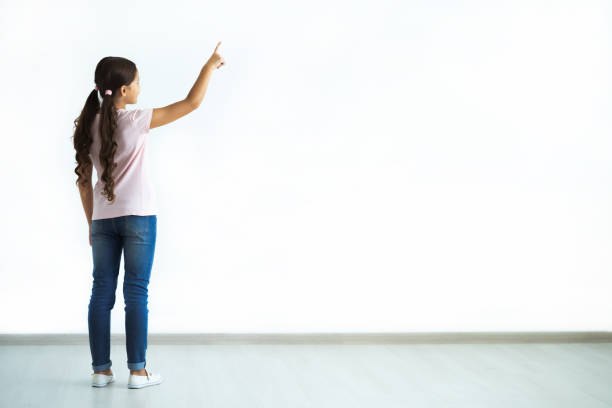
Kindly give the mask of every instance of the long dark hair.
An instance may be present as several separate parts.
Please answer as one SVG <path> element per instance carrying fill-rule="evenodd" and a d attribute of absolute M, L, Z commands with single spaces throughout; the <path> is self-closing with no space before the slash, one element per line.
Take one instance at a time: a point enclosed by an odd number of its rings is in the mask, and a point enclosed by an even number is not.
<path fill-rule="evenodd" d="M 114 101 L 119 89 L 124 85 L 129 86 L 135 78 L 137 70 L 136 65 L 130 60 L 120 57 L 109 57 L 101 58 L 96 67 L 94 80 L 98 90 L 92 89 L 78 118 L 74 120 L 75 129 L 73 137 L 77 167 L 74 170 L 78 177 L 75 183 L 84 186 L 90 178 L 93 165 L 89 156 L 90 147 L 93 141 L 91 130 L 96 114 L 100 112 L 101 116 L 99 124 L 99 130 L 101 145 L 99 156 L 100 162 L 104 168 L 101 179 L 104 184 L 104 189 L 102 193 L 109 201 L 114 202 L 115 198 L 114 191 L 114 180 L 111 173 L 116 166 L 114 159 L 117 148 L 117 143 L 115 139 L 115 131 L 117 127 L 117 113 Z M 111 90 L 113 95 L 107 95 L 106 90 Z M 98 95 L 98 91 L 102 98 L 101 107 Z"/>

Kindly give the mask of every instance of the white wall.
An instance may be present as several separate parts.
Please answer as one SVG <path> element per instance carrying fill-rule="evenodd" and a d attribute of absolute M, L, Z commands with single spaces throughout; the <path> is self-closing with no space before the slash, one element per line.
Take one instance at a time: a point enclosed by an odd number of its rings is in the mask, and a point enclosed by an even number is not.
<path fill-rule="evenodd" d="M 149 290 L 149 332 L 256 332 L 612 330 L 611 122 L 610 5 L 604 1 L 421 1 L 201 2 L 174 1 L 170 6 L 148 2 L 1 2 L 0 17 L 3 145 L 0 170 L 3 175 L 0 306 L 0 332 L 87 332 L 87 312 L 92 280 L 91 246 L 74 174 L 73 123 L 91 90 L 96 62 L 108 55 L 128 57 L 138 65 L 142 88 L 139 103 L 128 108 L 165 106 L 185 97 L 218 41 L 227 65 L 214 73 L 202 106 L 192 114 L 164 127 L 151 130 L 148 153 L 159 202 L 157 247 Z M 112 320 L 112 333 L 124 333 L 123 263 Z"/>

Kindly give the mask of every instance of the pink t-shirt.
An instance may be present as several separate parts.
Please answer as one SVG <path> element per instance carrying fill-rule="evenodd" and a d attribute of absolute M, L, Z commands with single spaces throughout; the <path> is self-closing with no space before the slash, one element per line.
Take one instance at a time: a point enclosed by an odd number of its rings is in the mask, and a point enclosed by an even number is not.
<path fill-rule="evenodd" d="M 148 174 L 147 162 L 145 154 L 153 110 L 153 108 L 131 110 L 117 109 L 117 126 L 115 136 L 117 147 L 114 160 L 118 165 L 113 169 L 115 202 L 111 203 L 102 193 L 104 186 L 101 176 L 104 170 L 99 159 L 100 144 L 99 125 L 100 113 L 97 114 L 92 126 L 92 135 L 93 139 L 89 155 L 97 172 L 98 178 L 93 190 L 93 209 L 92 220 L 117 217 L 128 215 L 157 215 L 157 204 L 155 191 Z"/>

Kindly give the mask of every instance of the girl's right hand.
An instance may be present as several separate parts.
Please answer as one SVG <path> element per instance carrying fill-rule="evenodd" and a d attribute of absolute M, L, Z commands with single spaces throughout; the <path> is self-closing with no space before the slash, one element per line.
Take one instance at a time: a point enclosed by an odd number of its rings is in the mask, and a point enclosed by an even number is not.
<path fill-rule="evenodd" d="M 221 41 L 219 41 L 212 55 L 206 63 L 205 65 L 206 65 L 213 68 L 219 68 L 225 64 L 225 60 L 224 59 L 221 55 L 217 53 L 217 51 L 221 43 Z"/>

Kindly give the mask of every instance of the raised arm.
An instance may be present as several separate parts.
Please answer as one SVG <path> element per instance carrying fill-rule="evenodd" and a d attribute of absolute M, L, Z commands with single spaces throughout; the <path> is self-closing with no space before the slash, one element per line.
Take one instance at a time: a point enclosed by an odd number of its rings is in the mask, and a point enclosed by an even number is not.
<path fill-rule="evenodd" d="M 189 93 L 185 99 L 174 103 L 164 107 L 153 109 L 150 127 L 151 129 L 157 127 L 170 123 L 186 115 L 199 107 L 205 95 L 213 70 L 219 68 L 225 64 L 225 60 L 217 52 L 221 42 L 219 42 L 216 47 L 212 55 L 202 68 L 196 81 Z"/>

